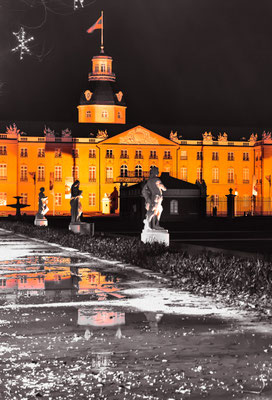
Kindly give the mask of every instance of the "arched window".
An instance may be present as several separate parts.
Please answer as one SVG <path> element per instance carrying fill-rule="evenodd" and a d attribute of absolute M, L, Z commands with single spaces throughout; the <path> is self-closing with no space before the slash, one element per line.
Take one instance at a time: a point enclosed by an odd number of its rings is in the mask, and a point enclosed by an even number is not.
<path fill-rule="evenodd" d="M 128 175 L 128 169 L 127 165 L 123 164 L 120 169 L 120 176 L 123 177 L 127 177 Z"/>
<path fill-rule="evenodd" d="M 136 165 L 135 170 L 135 177 L 142 177 L 143 175 L 142 166 L 140 165 Z"/>
<path fill-rule="evenodd" d="M 171 200 L 170 203 L 170 214 L 178 214 L 178 201 L 176 200 Z"/>

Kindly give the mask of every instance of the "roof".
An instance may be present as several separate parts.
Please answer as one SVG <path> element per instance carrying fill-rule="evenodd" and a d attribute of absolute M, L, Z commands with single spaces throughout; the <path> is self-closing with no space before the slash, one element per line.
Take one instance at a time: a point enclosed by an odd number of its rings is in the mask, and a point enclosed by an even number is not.
<path fill-rule="evenodd" d="M 121 101 L 118 101 L 116 94 L 120 91 L 116 83 L 111 81 L 106 81 L 100 80 L 102 81 L 96 80 L 98 81 L 91 81 L 87 84 L 85 89 L 80 98 L 79 105 L 91 105 L 93 104 L 112 105 L 126 106 L 123 95 Z M 84 94 L 86 90 L 90 90 L 93 94 L 88 102 Z"/>

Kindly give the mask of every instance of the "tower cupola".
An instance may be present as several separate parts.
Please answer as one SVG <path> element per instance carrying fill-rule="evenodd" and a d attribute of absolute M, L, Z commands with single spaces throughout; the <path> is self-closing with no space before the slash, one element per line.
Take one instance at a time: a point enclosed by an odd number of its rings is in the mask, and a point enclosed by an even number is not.
<path fill-rule="evenodd" d="M 92 28 L 98 25 L 98 22 L 86 32 L 91 32 L 95 29 L 102 29 L 101 34 L 101 49 L 100 54 L 93 57 L 92 60 L 92 69 L 88 76 L 88 82 L 81 96 L 79 105 L 78 106 L 78 123 L 103 123 L 126 124 L 126 105 L 124 99 L 123 92 L 118 87 L 116 83 L 116 77 L 112 69 L 113 58 L 104 54 L 103 36 L 103 12 L 98 21 L 102 21 L 99 25 L 102 28 Z"/>

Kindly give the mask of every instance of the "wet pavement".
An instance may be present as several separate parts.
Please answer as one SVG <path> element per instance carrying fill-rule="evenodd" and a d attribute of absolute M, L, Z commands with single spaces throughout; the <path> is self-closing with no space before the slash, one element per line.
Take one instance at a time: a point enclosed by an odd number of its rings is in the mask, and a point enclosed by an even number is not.
<path fill-rule="evenodd" d="M 272 328 L 269 322 L 259 322 L 255 314 L 223 306 L 218 299 L 197 296 L 168 287 L 168 283 L 158 275 L 117 262 L 100 260 L 72 249 L 54 246 L 0 230 L 0 338 L 1 374 L 0 399 L 115 399 L 154 399 L 173 400 L 206 398 L 215 400 L 222 399 L 264 400 L 272 398 Z"/>

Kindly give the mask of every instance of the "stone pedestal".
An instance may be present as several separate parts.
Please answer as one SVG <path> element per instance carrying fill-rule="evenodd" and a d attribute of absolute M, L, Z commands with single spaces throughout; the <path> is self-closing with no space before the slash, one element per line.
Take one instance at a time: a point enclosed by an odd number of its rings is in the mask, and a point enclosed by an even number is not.
<path fill-rule="evenodd" d="M 78 222 L 80 223 L 70 223 L 69 226 L 69 231 L 70 229 L 73 233 L 89 235 L 92 234 L 93 236 L 94 232 L 94 224 L 87 223 L 83 222 Z"/>
<path fill-rule="evenodd" d="M 42 219 L 36 218 L 35 216 L 34 225 L 39 226 L 48 226 L 48 220 L 46 218 Z"/>
<path fill-rule="evenodd" d="M 169 246 L 170 241 L 169 236 L 169 234 L 167 230 L 158 230 L 147 228 L 145 227 L 142 232 L 141 235 L 141 241 L 145 243 L 151 243 L 156 242 L 164 244 L 167 246 Z"/>

